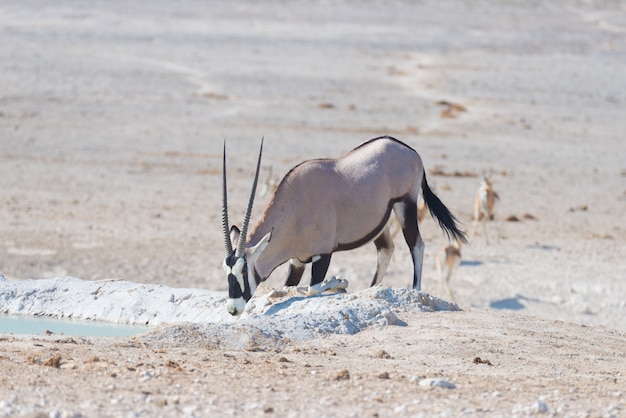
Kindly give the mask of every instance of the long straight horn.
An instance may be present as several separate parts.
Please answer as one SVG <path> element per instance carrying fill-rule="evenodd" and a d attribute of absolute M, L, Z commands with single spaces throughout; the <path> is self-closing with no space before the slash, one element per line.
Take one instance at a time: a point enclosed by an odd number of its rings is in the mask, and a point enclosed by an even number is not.
<path fill-rule="evenodd" d="M 225 256 L 228 257 L 233 254 L 232 242 L 231 244 L 230 236 L 228 215 L 227 194 L 226 166 L 226 141 L 224 141 L 223 160 L 223 185 L 222 208 L 222 225 L 224 238 L 224 242 Z"/>
<path fill-rule="evenodd" d="M 247 236 L 247 232 L 251 214 L 258 181 L 264 138 L 262 138 L 259 153 L 254 180 L 248 203 L 248 206 L 244 218 L 240 235 L 235 255 L 238 257 L 242 257 L 244 253 L 244 249 Z"/>

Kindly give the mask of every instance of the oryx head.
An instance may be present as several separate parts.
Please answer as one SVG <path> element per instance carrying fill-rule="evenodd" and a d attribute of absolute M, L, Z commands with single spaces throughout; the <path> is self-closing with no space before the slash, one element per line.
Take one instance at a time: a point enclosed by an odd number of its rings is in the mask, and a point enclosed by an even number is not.
<path fill-rule="evenodd" d="M 247 233 L 258 179 L 263 145 L 262 138 L 253 184 L 243 222 L 241 232 L 236 226 L 230 227 L 228 219 L 226 170 L 226 148 L 224 142 L 223 167 L 223 189 L 222 212 L 222 221 L 225 250 L 225 255 L 223 266 L 228 278 L 229 295 L 227 306 L 229 313 L 233 315 L 239 315 L 243 312 L 246 303 L 253 295 L 257 286 L 262 279 L 255 270 L 254 263 L 269 241 L 270 233 L 254 246 L 246 248 Z"/>

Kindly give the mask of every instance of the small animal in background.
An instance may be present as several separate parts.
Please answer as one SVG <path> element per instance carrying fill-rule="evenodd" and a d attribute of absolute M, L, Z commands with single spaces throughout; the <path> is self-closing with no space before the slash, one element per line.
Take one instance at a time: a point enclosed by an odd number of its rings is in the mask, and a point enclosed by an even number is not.
<path fill-rule="evenodd" d="M 493 174 L 492 169 L 488 175 L 484 170 L 483 173 L 483 179 L 476 193 L 474 208 L 474 212 L 473 227 L 471 237 L 473 238 L 475 235 L 477 227 L 479 221 L 482 221 L 483 227 L 483 231 L 486 243 L 489 244 L 489 240 L 487 228 L 487 222 L 493 220 L 495 225 L 497 241 L 499 242 L 500 238 L 498 222 L 495 212 L 495 206 L 496 202 L 499 198 L 498 194 L 493 188 L 491 178 Z"/>
<path fill-rule="evenodd" d="M 441 296 L 444 285 L 448 295 L 453 302 L 455 300 L 452 288 L 450 283 L 454 272 L 456 271 L 462 260 L 461 247 L 461 243 L 458 239 L 456 242 L 447 246 L 441 248 L 436 255 L 436 263 L 439 276 L 439 282 L 438 291 Z"/>

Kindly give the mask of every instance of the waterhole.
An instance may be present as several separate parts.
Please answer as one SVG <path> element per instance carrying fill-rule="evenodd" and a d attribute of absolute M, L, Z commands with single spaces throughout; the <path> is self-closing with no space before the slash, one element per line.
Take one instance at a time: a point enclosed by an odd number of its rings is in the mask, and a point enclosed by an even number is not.
<path fill-rule="evenodd" d="M 127 337 L 141 333 L 149 330 L 148 326 L 118 324 L 100 321 L 67 319 L 59 319 L 28 316 L 0 315 L 0 334 L 33 335 L 54 335 L 81 336 Z"/>

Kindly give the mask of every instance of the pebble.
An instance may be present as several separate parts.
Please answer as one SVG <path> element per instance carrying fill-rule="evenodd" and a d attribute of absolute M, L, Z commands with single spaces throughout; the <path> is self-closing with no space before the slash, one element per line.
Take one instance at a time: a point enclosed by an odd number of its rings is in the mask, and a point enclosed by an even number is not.
<path fill-rule="evenodd" d="M 544 402 L 538 401 L 532 406 L 531 411 L 533 413 L 547 413 L 548 411 L 548 406 Z"/>
<path fill-rule="evenodd" d="M 151 371 L 146 370 L 141 372 L 138 380 L 141 382 L 146 382 L 152 379 L 153 375 Z"/>
<path fill-rule="evenodd" d="M 443 379 L 435 378 L 426 378 L 424 379 L 419 380 L 418 385 L 422 387 L 439 387 L 449 389 L 454 389 L 457 387 L 452 383 Z"/>

